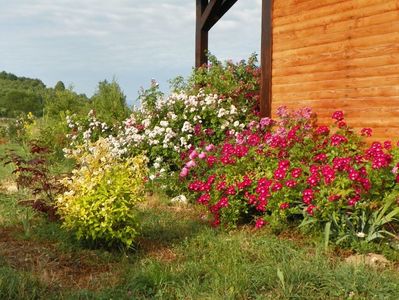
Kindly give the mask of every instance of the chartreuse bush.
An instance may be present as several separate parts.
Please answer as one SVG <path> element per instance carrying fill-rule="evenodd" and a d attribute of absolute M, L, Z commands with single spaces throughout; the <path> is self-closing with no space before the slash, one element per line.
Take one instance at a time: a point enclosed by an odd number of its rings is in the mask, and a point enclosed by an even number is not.
<path fill-rule="evenodd" d="M 106 140 L 101 139 L 86 149 L 78 149 L 72 153 L 80 167 L 73 171 L 73 175 L 63 180 L 69 191 L 58 197 L 58 205 L 59 213 L 62 218 L 64 227 L 76 232 L 78 239 L 85 239 L 95 241 L 104 241 L 109 244 L 120 243 L 128 247 L 132 244 L 134 238 L 138 235 L 140 224 L 136 214 L 135 205 L 144 200 L 144 181 L 147 173 L 146 166 L 147 162 L 144 156 L 135 156 L 122 161 L 110 151 L 110 145 Z"/>

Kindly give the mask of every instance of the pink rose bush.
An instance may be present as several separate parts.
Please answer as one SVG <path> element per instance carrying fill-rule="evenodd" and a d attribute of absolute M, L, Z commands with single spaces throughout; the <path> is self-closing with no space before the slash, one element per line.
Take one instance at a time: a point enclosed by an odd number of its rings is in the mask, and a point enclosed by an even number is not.
<path fill-rule="evenodd" d="M 243 223 L 253 222 L 257 229 L 269 224 L 275 229 L 291 222 L 301 222 L 320 225 L 330 222 L 335 222 L 339 228 L 343 218 L 356 219 L 361 213 L 369 214 L 383 206 L 388 195 L 398 195 L 398 186 L 399 150 L 388 142 L 383 143 L 375 142 L 367 146 L 360 136 L 345 124 L 343 111 L 336 111 L 332 116 L 333 122 L 332 126 L 318 125 L 314 114 L 307 108 L 292 112 L 283 107 L 278 109 L 278 118 L 274 120 L 266 118 L 248 123 L 242 132 L 234 135 L 227 135 L 223 143 L 216 146 L 207 143 L 189 153 L 190 158 L 181 174 L 181 180 L 186 183 L 198 203 L 207 207 L 212 217 L 212 225 L 233 227 Z M 371 129 L 363 129 L 361 135 L 371 135 Z M 205 153 L 201 157 L 190 153 Z M 361 226 L 360 221 L 354 223 L 354 227 Z M 397 208 L 396 201 L 390 209 Z M 191 167 L 187 168 L 188 162 Z"/>

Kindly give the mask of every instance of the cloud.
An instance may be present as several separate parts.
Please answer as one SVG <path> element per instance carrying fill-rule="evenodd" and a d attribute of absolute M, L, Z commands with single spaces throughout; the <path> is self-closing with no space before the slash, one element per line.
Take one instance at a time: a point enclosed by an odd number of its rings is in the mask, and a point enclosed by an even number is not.
<path fill-rule="evenodd" d="M 2 58 L 0 68 L 26 76 L 39 77 L 51 85 L 62 79 L 65 83 L 74 82 L 77 89 L 89 94 L 94 91 L 97 82 L 115 75 L 121 82 L 133 82 L 124 90 L 135 97 L 137 89 L 152 77 L 160 79 L 161 83 L 176 75 L 189 73 L 194 63 L 195 0 L 149 0 L 145 1 L 133 0 L 0 0 L 0 54 Z M 222 59 L 232 58 L 236 59 L 245 58 L 251 53 L 258 50 L 260 42 L 260 0 L 246 0 L 237 2 L 216 26 L 210 31 L 210 51 Z"/>

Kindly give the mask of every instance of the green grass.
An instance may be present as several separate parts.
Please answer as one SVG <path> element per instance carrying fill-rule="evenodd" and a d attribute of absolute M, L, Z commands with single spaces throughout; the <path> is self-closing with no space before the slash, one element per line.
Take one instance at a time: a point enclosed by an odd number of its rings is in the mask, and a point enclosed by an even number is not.
<path fill-rule="evenodd" d="M 399 299 L 399 275 L 394 266 L 377 270 L 364 266 L 356 267 L 346 264 L 340 256 L 324 252 L 322 243 L 293 233 L 289 234 L 290 239 L 276 236 L 266 230 L 258 231 L 248 228 L 227 232 L 211 228 L 197 217 L 200 213 L 191 207 L 174 207 L 157 200 L 151 200 L 149 204 L 140 209 L 143 222 L 142 234 L 133 250 L 127 251 L 115 249 L 91 248 L 86 244 L 75 240 L 71 234 L 65 231 L 58 225 L 37 217 L 32 218 L 32 232 L 28 238 L 23 236 L 21 226 L 13 227 L 13 240 L 9 246 L 21 245 L 20 254 L 28 257 L 35 252 L 34 265 L 24 265 L 23 261 L 13 261 L 8 257 L 0 255 L 0 299 L 273 299 Z M 52 281 L 43 276 L 43 270 L 51 271 L 51 267 L 54 263 L 53 273 L 65 267 L 76 270 L 74 280 L 78 283 L 75 287 L 71 282 Z M 12 207 L 12 197 L 1 195 L 0 199 Z"/>
<path fill-rule="evenodd" d="M 22 145 L 15 143 L 6 143 L 4 144 L 0 144 L 0 158 L 6 155 L 8 150 L 13 150 L 18 154 L 22 155 L 26 154 L 26 150 Z M 0 161 L 0 182 L 8 178 L 12 177 L 13 166 L 10 164 L 6 165 L 5 166 L 3 161 Z"/>

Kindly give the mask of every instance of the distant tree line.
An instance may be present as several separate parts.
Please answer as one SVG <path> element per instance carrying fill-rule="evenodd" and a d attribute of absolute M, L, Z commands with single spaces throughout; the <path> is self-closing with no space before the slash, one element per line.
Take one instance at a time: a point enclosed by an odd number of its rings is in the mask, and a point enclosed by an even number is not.
<path fill-rule="evenodd" d="M 19 77 L 13 74 L 2 71 L 0 74 L 0 117 L 4 117 L 15 118 L 22 114 L 26 114 L 30 112 L 37 117 L 57 118 L 61 114 L 68 112 L 72 113 L 83 114 L 87 113 L 91 109 L 96 110 L 97 115 L 104 120 L 109 122 L 122 120 L 128 116 L 130 112 L 126 102 L 126 97 L 118 84 L 115 80 L 109 82 L 105 80 L 99 83 L 96 93 L 90 99 L 84 94 L 78 94 L 70 88 L 66 88 L 62 81 L 57 82 L 53 89 L 48 87 L 40 80 L 23 77 Z"/>

